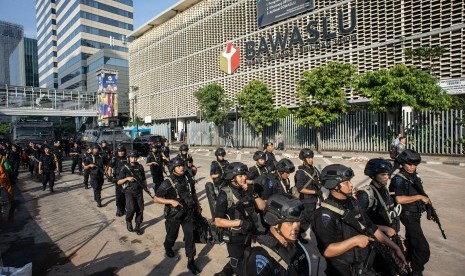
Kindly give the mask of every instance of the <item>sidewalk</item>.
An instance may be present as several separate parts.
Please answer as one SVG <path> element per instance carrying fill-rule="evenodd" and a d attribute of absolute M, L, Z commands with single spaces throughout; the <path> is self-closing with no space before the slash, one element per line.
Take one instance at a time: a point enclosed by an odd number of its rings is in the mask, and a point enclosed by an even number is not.
<path fill-rule="evenodd" d="M 357 160 L 361 162 L 370 160 L 369 159 L 381 157 L 390 160 L 389 153 L 365 152 L 350 152 L 324 151 L 319 153 L 315 153 L 315 158 L 338 159 L 350 159 Z M 465 166 L 465 156 L 445 155 L 422 155 L 422 163 L 436 165 L 444 165 Z M 292 149 L 283 151 L 277 150 L 274 151 L 275 155 L 284 158 L 298 158 L 299 150 Z M 227 150 L 228 154 L 235 154 L 248 155 L 252 156 L 254 152 L 258 150 L 258 148 L 242 148 L 238 150 L 228 148 Z M 189 150 L 196 151 L 209 151 L 214 152 L 217 147 L 207 146 L 191 146 Z M 174 149 L 178 149 L 178 144 L 170 146 Z"/>

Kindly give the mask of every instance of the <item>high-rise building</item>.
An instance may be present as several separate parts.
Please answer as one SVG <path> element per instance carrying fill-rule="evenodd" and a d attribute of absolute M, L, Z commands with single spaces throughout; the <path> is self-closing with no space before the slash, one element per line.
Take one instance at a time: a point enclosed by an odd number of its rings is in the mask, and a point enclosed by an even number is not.
<path fill-rule="evenodd" d="M 9 58 L 23 37 L 24 33 L 23 26 L 3 21 L 0 21 L 0 84 L 10 84 Z"/>
<path fill-rule="evenodd" d="M 29 38 L 23 38 L 16 48 L 10 56 L 9 60 L 10 80 L 10 85 L 21 86 L 28 86 L 37 87 L 39 86 L 38 67 L 37 40 Z"/>
<path fill-rule="evenodd" d="M 36 8 L 37 12 L 37 23 L 39 46 L 40 85 L 49 87 L 54 85 L 61 89 L 87 90 L 87 74 L 88 68 L 87 59 L 101 49 L 110 49 L 127 54 L 126 37 L 133 29 L 133 0 L 73 0 L 69 1 L 57 0 L 37 0 Z M 44 29 L 44 25 L 49 26 Z"/>
<path fill-rule="evenodd" d="M 57 59 L 57 40 L 56 17 L 56 7 L 55 0 L 36 0 L 36 17 L 37 27 L 38 49 L 38 53 L 39 61 L 38 59 L 39 73 L 39 83 L 40 87 L 54 88 L 58 88 Z"/>

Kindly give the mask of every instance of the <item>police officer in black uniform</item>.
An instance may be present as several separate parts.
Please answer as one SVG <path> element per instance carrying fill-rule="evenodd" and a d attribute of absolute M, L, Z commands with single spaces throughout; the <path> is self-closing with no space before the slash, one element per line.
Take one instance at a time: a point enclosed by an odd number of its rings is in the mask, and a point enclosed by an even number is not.
<path fill-rule="evenodd" d="M 167 138 L 163 138 L 162 140 L 162 144 L 161 151 L 163 158 L 165 167 L 170 161 L 170 152 L 169 143 Z"/>
<path fill-rule="evenodd" d="M 313 165 L 314 152 L 307 148 L 300 150 L 299 158 L 304 163 L 300 166 L 299 166 L 294 177 L 295 183 L 295 187 L 299 193 L 298 197 L 304 205 L 303 217 L 301 225 L 301 234 L 303 235 L 310 228 L 311 224 L 314 220 L 314 214 L 319 198 L 321 198 L 322 194 L 320 187 L 320 172 Z M 300 236 L 299 240 L 304 243 L 308 242 Z"/>
<path fill-rule="evenodd" d="M 120 217 L 124 215 L 125 213 L 126 204 L 125 193 L 123 189 L 122 185 L 118 185 L 119 176 L 122 169 L 128 162 L 128 158 L 126 156 L 126 147 L 123 145 L 118 145 L 117 150 L 117 156 L 113 157 L 109 165 L 110 171 L 110 175 L 112 175 L 112 181 L 115 185 L 115 197 L 116 205 L 117 209 L 116 216 Z M 145 174 L 144 177 L 145 179 Z"/>
<path fill-rule="evenodd" d="M 247 174 L 247 181 L 245 181 L 249 184 L 253 184 L 255 179 L 256 179 L 261 176 L 265 176 L 270 172 L 267 167 L 266 164 L 265 159 L 266 161 L 266 156 L 265 152 L 261 151 L 256 151 L 253 156 L 253 160 L 257 162 L 256 163 L 253 167 L 249 167 L 249 170 Z"/>
<path fill-rule="evenodd" d="M 225 171 L 226 167 L 230 164 L 229 163 L 225 158 L 226 154 L 226 151 L 222 148 L 217 148 L 215 152 L 216 160 L 211 162 L 210 171 L 210 175 L 215 185 L 215 187 L 219 189 L 223 184 L 224 180 L 223 178 Z"/>
<path fill-rule="evenodd" d="M 267 142 L 264 146 L 264 151 L 266 155 L 266 160 L 265 158 L 266 165 L 269 171 L 274 171 L 278 161 L 277 161 L 275 156 L 274 153 L 274 146 L 272 142 Z"/>
<path fill-rule="evenodd" d="M 8 159 L 10 163 L 11 167 L 11 171 L 9 175 L 10 175 L 11 184 L 14 185 L 16 184 L 18 175 L 19 174 L 20 158 L 21 148 L 16 144 L 12 144 L 10 149 L 7 150 Z"/>
<path fill-rule="evenodd" d="M 161 144 L 160 142 L 156 142 L 151 145 L 151 151 L 148 155 L 146 161 L 146 166 L 147 164 L 150 168 L 151 176 L 152 176 L 153 186 L 153 188 L 156 194 L 156 192 L 158 188 L 163 181 L 164 180 L 163 173 L 163 158 L 160 148 L 161 150 Z"/>
<path fill-rule="evenodd" d="M 82 174 L 82 152 L 81 148 L 77 142 L 75 142 L 73 148 L 70 149 L 70 156 L 72 157 L 72 161 L 71 172 L 73 175 L 74 173 L 77 165 L 78 167 L 79 174 Z"/>
<path fill-rule="evenodd" d="M 107 169 L 107 168 L 112 157 L 112 153 L 110 148 L 109 148 L 106 140 L 102 140 L 101 143 L 101 147 L 100 151 L 104 166 L 104 170 L 106 173 Z"/>
<path fill-rule="evenodd" d="M 189 174 L 185 172 L 185 165 L 183 159 L 176 157 L 172 159 L 170 167 L 171 171 L 170 176 L 165 179 L 157 190 L 153 202 L 165 205 L 165 217 L 166 237 L 164 243 L 165 252 L 167 257 L 172 258 L 176 255 L 172 249 L 178 236 L 179 228 L 181 225 L 184 235 L 185 249 L 188 260 L 187 267 L 194 275 L 202 271 L 195 264 L 194 259 L 196 252 L 193 233 L 194 229 L 193 222 L 196 215 L 200 214 L 201 210 L 197 196 L 193 179 Z"/>
<path fill-rule="evenodd" d="M 240 266 L 243 270 L 242 275 L 257 275 L 261 276 L 270 275 L 296 276 L 301 275 L 311 275 L 311 261 L 310 256 L 303 244 L 298 241 L 301 217 L 304 208 L 302 203 L 291 195 L 287 194 L 277 194 L 271 196 L 266 204 L 265 212 L 265 221 L 271 226 L 267 235 L 258 236 L 257 239 L 259 246 L 252 248 L 244 254 L 244 259 L 240 262 Z"/>
<path fill-rule="evenodd" d="M 374 241 L 374 239 L 389 246 L 395 253 L 402 263 L 405 263 L 405 259 L 400 249 L 369 220 L 365 213 L 358 208 L 358 203 L 352 198 L 352 191 L 353 187 L 351 181 L 354 174 L 351 168 L 338 164 L 334 164 L 325 167 L 321 173 L 321 180 L 324 187 L 330 190 L 330 195 L 325 201 L 321 203 L 321 207 L 315 213 L 314 231 L 316 236 L 319 250 L 326 260 L 327 266 L 325 273 L 329 276 L 347 276 L 358 275 L 359 272 L 364 273 L 359 275 L 375 275 L 375 273 L 370 265 L 365 265 L 370 254 L 374 249 L 368 244 Z"/>
<path fill-rule="evenodd" d="M 143 220 L 143 212 L 144 208 L 143 191 L 147 184 L 143 166 L 137 162 L 139 155 L 138 151 L 133 150 L 128 153 L 130 164 L 123 164 L 119 174 L 117 184 L 122 186 L 125 193 L 126 205 L 126 218 L 127 230 L 130 232 L 136 232 L 138 236 L 144 234 L 141 228 L 141 224 Z M 132 225 L 132 220 L 135 213 L 135 229 Z"/>
<path fill-rule="evenodd" d="M 57 161 L 58 171 L 58 175 L 60 175 L 63 170 L 62 161 L 63 163 L 63 153 L 64 153 L 60 140 L 58 140 L 54 142 L 54 150 L 53 152 L 55 156 Z"/>
<path fill-rule="evenodd" d="M 86 150 L 81 156 L 82 161 L 82 165 L 84 172 L 83 178 L 83 182 L 85 189 L 89 189 L 88 183 L 90 174 L 90 168 L 86 168 L 85 165 L 85 163 L 88 157 L 92 155 L 92 147 L 87 145 Z"/>
<path fill-rule="evenodd" d="M 180 151 L 180 153 L 176 156 L 179 157 L 183 160 L 183 161 L 185 165 L 185 171 L 190 174 L 191 177 L 194 177 L 196 175 L 197 169 L 195 165 L 193 164 L 193 160 L 192 155 L 188 153 L 189 148 L 188 147 L 186 144 L 182 144 L 179 149 Z"/>
<path fill-rule="evenodd" d="M 29 146 L 26 150 L 26 154 L 28 155 L 29 159 L 29 170 L 31 177 L 35 175 L 34 174 L 37 176 L 39 160 L 39 154 L 40 156 L 39 150 L 38 150 L 33 142 L 31 142 L 30 141 Z"/>
<path fill-rule="evenodd" d="M 398 215 L 395 208 L 395 204 L 393 199 L 390 195 L 386 186 L 389 181 L 393 168 L 390 162 L 382 158 L 376 158 L 368 160 L 363 173 L 372 179 L 369 185 L 367 185 L 357 188 L 356 196 L 359 207 L 365 212 L 370 220 L 387 236 L 391 238 L 398 238 L 396 236 L 400 228 Z M 378 252 L 375 258 L 373 265 L 374 270 L 379 274 L 384 275 L 396 275 L 396 269 L 382 256 L 382 252 Z"/>
<path fill-rule="evenodd" d="M 56 159 L 54 155 L 55 154 L 52 154 L 49 146 L 45 146 L 44 149 L 44 154 L 40 156 L 38 168 L 39 174 L 40 175 L 42 175 L 42 179 L 43 191 L 45 191 L 47 183 L 49 183 L 49 189 L 53 194 L 54 190 L 55 172 L 58 172 L 58 168 Z"/>
<path fill-rule="evenodd" d="M 430 200 L 424 191 L 421 179 L 416 171 L 417 167 L 421 161 L 421 157 L 416 151 L 407 149 L 398 155 L 396 160 L 401 166 L 399 173 L 392 178 L 389 190 L 395 194 L 395 199 L 397 203 L 402 205 L 402 210 L 400 216 L 400 220 L 405 227 L 406 237 L 407 258 L 410 262 L 413 275 L 421 275 L 424 269 L 424 265 L 429 261 L 430 255 L 430 251 L 428 242 L 422 230 L 420 222 L 422 212 L 425 211 L 425 206 L 429 204 Z"/>
<path fill-rule="evenodd" d="M 246 248 L 250 247 L 252 237 L 255 233 L 256 229 L 256 223 L 258 220 L 256 213 L 256 209 L 264 210 L 265 206 L 265 202 L 255 193 L 253 186 L 246 183 L 246 176 L 248 169 L 245 164 L 238 162 L 234 162 L 229 164 L 226 169 L 224 178 L 228 185 L 224 185 L 221 189 L 217 199 L 214 217 L 214 222 L 217 228 L 223 229 L 223 239 L 226 243 L 230 260 L 224 267 L 221 272 L 214 274 L 220 276 L 238 274 L 238 262 L 242 257 Z"/>
<path fill-rule="evenodd" d="M 102 207 L 101 200 L 101 192 L 104 181 L 104 167 L 102 157 L 99 152 L 99 148 L 98 144 L 94 144 L 92 148 L 92 154 L 87 157 L 85 161 L 84 169 L 90 169 L 90 183 L 93 189 L 94 195 L 94 199 L 97 203 L 97 207 Z"/>
<path fill-rule="evenodd" d="M 289 178 L 291 173 L 295 172 L 295 167 L 293 163 L 290 159 L 282 158 L 276 165 L 276 172 L 268 174 L 266 181 L 261 181 L 260 186 L 261 184 L 263 188 L 263 192 L 261 195 L 262 198 L 266 200 L 272 195 L 278 193 L 284 194 L 289 193 L 291 188 L 290 185 L 290 180 Z"/>

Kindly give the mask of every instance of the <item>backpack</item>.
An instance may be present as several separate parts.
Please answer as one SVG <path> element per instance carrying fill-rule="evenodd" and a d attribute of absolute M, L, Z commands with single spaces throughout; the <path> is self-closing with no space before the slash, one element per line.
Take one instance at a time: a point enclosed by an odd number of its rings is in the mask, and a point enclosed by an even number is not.
<path fill-rule="evenodd" d="M 391 159 L 395 159 L 397 156 L 397 150 L 395 145 L 393 144 L 391 144 L 390 147 L 390 157 Z"/>
<path fill-rule="evenodd" d="M 370 184 L 365 184 L 367 185 L 360 185 L 354 188 L 353 191 L 355 194 L 360 191 L 366 192 L 368 196 L 369 202 L 368 208 L 372 208 L 372 207 L 377 205 L 377 200 L 374 194 L 373 188 L 372 188 Z"/>

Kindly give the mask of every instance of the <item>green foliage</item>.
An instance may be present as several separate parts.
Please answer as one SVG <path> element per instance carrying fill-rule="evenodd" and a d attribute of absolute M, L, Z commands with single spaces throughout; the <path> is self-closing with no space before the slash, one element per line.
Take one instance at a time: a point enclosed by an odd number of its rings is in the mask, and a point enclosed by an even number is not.
<path fill-rule="evenodd" d="M 135 116 L 137 117 L 133 120 L 129 122 L 128 126 L 132 127 L 133 126 L 137 125 L 139 126 L 144 125 L 144 121 L 141 117 Z"/>
<path fill-rule="evenodd" d="M 277 118 L 283 119 L 289 117 L 287 116 L 291 115 L 291 113 L 289 109 L 285 107 L 280 107 L 279 109 L 278 107 L 277 114 Z"/>
<path fill-rule="evenodd" d="M 339 118 L 340 114 L 347 114 L 348 106 L 346 99 L 345 89 L 350 86 L 353 77 L 355 73 L 355 69 L 353 65 L 349 64 L 344 64 L 337 62 L 330 62 L 327 64 L 303 73 L 301 79 L 297 84 L 298 89 L 297 93 L 300 103 L 294 114 L 295 114 L 297 124 L 314 126 L 318 128 Z"/>
<path fill-rule="evenodd" d="M 0 123 L 0 135 L 7 135 L 9 133 L 10 125 L 9 123 Z"/>
<path fill-rule="evenodd" d="M 274 106 L 274 92 L 268 89 L 267 85 L 261 81 L 257 80 L 252 80 L 244 87 L 242 92 L 237 95 L 237 101 L 241 108 L 241 115 L 246 123 L 248 123 L 256 132 L 261 133 L 265 126 L 271 126 L 277 119 L 278 113 Z M 283 109 L 280 113 L 284 113 Z"/>
<path fill-rule="evenodd" d="M 214 83 L 205 86 L 193 93 L 198 102 L 199 108 L 202 114 L 202 118 L 208 122 L 212 122 L 217 126 L 222 125 L 226 121 L 227 115 L 230 110 L 232 106 L 232 102 L 226 97 L 224 89 L 218 84 Z"/>
<path fill-rule="evenodd" d="M 413 63 L 420 63 L 420 68 L 424 67 L 433 75 L 436 68 L 437 62 L 439 62 L 439 58 L 448 50 L 441 46 L 436 46 L 434 47 L 420 47 L 413 49 L 408 49 L 405 51 L 405 55 L 408 60 L 412 60 Z M 424 66 L 424 62 L 426 65 Z"/>
<path fill-rule="evenodd" d="M 54 134 L 56 138 L 60 138 L 66 135 L 72 134 L 76 133 L 76 127 L 74 123 L 72 122 L 63 121 L 60 123 L 54 123 Z"/>
<path fill-rule="evenodd" d="M 410 106 L 418 111 L 423 111 L 428 110 L 437 111 L 447 109 L 452 106 L 452 99 L 439 85 L 437 79 L 427 72 L 410 65 L 398 64 L 389 69 L 384 69 L 373 72 L 367 72 L 358 76 L 354 82 L 354 86 L 361 96 L 371 99 L 369 105 L 371 110 L 378 111 L 388 111 L 394 113 L 399 113 L 402 106 Z"/>

